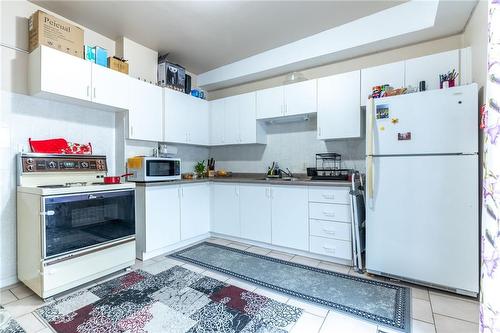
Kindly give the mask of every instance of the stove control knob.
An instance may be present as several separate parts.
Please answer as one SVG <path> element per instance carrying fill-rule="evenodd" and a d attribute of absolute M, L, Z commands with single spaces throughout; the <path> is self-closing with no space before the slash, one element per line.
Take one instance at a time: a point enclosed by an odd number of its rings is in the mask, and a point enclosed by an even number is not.
<path fill-rule="evenodd" d="M 35 167 L 34 169 L 34 165 L 27 165 L 27 171 L 34 171 Z"/>
<path fill-rule="evenodd" d="M 51 161 L 48 163 L 48 167 L 51 169 L 52 169 L 56 168 L 57 164 L 55 161 Z"/>
<path fill-rule="evenodd" d="M 33 164 L 34 162 L 33 158 L 28 158 L 26 161 L 27 164 Z"/>
<path fill-rule="evenodd" d="M 81 162 L 81 167 L 84 168 L 89 168 L 89 163 L 87 162 Z"/>

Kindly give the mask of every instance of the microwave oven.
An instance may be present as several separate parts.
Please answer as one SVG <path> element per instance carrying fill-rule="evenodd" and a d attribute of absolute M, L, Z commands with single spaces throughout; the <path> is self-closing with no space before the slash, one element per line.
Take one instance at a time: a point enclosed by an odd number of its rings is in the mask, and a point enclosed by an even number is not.
<path fill-rule="evenodd" d="M 149 157 L 143 156 L 138 156 L 127 159 L 127 173 L 132 174 L 127 177 L 127 181 L 143 182 L 176 180 L 181 179 L 181 160 L 177 158 Z"/>

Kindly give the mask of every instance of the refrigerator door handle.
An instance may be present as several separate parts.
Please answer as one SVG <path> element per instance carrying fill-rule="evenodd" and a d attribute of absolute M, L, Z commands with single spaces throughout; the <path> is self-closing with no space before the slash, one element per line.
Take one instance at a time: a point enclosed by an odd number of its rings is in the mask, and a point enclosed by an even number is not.
<path fill-rule="evenodd" d="M 367 132 L 366 139 L 367 137 L 366 148 L 367 156 L 366 160 L 367 166 L 367 174 L 366 178 L 367 192 L 367 196 L 370 206 L 373 207 L 374 183 L 373 158 L 373 113 L 375 106 L 375 101 L 372 97 L 367 103 L 366 107 L 367 125 Z"/>

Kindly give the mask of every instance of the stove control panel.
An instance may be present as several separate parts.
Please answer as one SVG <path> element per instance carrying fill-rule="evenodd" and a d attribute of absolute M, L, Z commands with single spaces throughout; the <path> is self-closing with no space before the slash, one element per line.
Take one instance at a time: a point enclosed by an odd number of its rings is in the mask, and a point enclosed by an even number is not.
<path fill-rule="evenodd" d="M 69 172 L 73 171 L 86 172 L 107 172 L 106 156 L 84 155 L 80 156 L 70 155 L 38 155 L 34 154 L 32 155 L 28 154 L 26 155 L 21 155 L 20 161 L 22 170 L 23 173 L 46 172 Z"/>

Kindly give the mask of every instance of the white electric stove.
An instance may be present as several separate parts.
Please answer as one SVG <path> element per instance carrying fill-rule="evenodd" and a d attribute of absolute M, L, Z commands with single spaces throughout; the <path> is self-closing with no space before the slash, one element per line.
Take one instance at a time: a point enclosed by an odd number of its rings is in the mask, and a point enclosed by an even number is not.
<path fill-rule="evenodd" d="M 102 182 L 107 173 L 106 156 L 83 155 L 18 154 L 17 218 L 18 278 L 42 298 L 47 298 L 98 278 L 133 265 L 135 261 L 135 183 L 128 183 L 107 185 Z"/>

